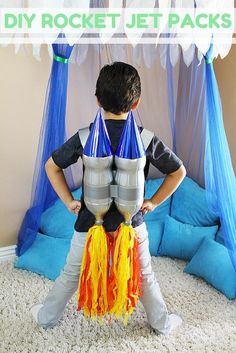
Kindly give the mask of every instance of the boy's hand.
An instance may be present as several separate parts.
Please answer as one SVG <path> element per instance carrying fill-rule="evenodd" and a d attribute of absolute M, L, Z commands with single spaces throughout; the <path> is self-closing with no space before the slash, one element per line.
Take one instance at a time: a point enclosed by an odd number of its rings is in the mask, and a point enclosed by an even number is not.
<path fill-rule="evenodd" d="M 77 200 L 74 200 L 70 201 L 67 205 L 69 211 L 76 215 L 78 215 L 78 213 L 81 207 L 81 202 Z"/>
<path fill-rule="evenodd" d="M 151 199 L 147 199 L 146 201 L 145 199 L 141 208 L 141 210 L 144 215 L 148 212 L 151 212 L 158 206 L 154 204 Z"/>

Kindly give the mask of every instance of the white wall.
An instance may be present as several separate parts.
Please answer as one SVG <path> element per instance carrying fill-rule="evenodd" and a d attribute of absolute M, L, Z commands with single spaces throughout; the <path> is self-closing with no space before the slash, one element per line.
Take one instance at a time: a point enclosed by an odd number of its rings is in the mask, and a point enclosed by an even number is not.
<path fill-rule="evenodd" d="M 16 244 L 17 233 L 24 214 L 30 201 L 31 186 L 35 159 L 42 116 L 42 112 L 44 103 L 44 98 L 50 67 L 50 60 L 46 50 L 43 50 L 43 62 L 39 63 L 30 55 L 25 55 L 24 51 L 16 55 L 14 53 L 14 48 L 10 46 L 6 48 L 0 48 L 0 65 L 1 69 L 0 88 L 0 116 L 1 122 L 0 137 L 1 145 L 0 149 L 1 177 L 0 220 L 1 229 L 0 236 L 0 246 L 6 246 Z"/>

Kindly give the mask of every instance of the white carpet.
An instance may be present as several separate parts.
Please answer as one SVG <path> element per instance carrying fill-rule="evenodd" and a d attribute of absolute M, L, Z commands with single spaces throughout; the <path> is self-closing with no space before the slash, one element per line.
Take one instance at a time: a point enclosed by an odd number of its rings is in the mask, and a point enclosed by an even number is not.
<path fill-rule="evenodd" d="M 101 326 L 97 323 L 85 321 L 81 313 L 76 312 L 76 294 L 72 299 L 67 307 L 63 318 L 57 327 L 47 330 L 37 327 L 29 312 L 29 308 L 32 304 L 41 302 L 53 284 L 53 282 L 36 274 L 13 268 L 13 260 L 8 260 L 0 264 L 0 353 L 72 353 L 79 352 L 100 353 L 143 352 L 150 353 L 179 352 L 183 353 L 188 352 L 201 353 L 205 352 L 226 353 L 236 353 L 236 302 L 228 300 L 221 294 L 201 280 L 183 273 L 184 262 L 165 258 L 153 258 L 153 265 L 169 310 L 180 313 L 184 321 L 184 325 L 168 337 L 158 336 L 153 333 L 147 323 L 144 311 L 140 304 L 131 318 L 127 328 L 120 322 L 113 321 L 110 325 Z"/>

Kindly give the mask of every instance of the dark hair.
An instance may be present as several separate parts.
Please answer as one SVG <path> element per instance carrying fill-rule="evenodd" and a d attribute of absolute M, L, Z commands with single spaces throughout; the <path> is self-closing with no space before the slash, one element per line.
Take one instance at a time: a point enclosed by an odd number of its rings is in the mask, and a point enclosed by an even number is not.
<path fill-rule="evenodd" d="M 105 65 L 101 70 L 97 79 L 95 96 L 97 96 L 99 102 L 104 110 L 115 114 L 119 114 L 127 112 L 131 109 L 132 105 L 137 101 L 141 94 L 141 83 L 139 75 L 136 69 L 132 66 L 123 62 L 115 62 L 110 65 Z"/>

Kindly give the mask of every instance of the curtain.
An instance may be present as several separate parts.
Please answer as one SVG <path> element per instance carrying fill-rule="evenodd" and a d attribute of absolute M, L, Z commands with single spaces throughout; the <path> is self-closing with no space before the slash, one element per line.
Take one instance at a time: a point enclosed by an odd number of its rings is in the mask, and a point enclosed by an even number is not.
<path fill-rule="evenodd" d="M 22 255 L 32 244 L 39 229 L 40 217 L 43 211 L 51 205 L 55 200 L 57 196 L 52 187 L 47 177 L 44 166 L 47 160 L 55 149 L 62 145 L 66 138 L 65 119 L 67 96 L 68 66 L 68 61 L 72 51 L 73 47 L 67 44 L 60 44 L 60 38 L 64 37 L 60 34 L 58 39 L 52 46 L 54 57 L 46 95 L 44 111 L 36 160 L 33 181 L 30 207 L 27 211 L 23 220 L 18 236 L 18 241 L 16 251 L 17 256 Z M 66 172 L 67 181 L 72 190 L 74 186 L 72 175 L 69 168 Z"/>
<path fill-rule="evenodd" d="M 197 49 L 195 52 L 193 60 L 189 67 L 185 65 L 182 54 L 180 60 L 178 87 L 176 102 L 172 110 L 174 110 L 174 117 L 172 117 L 172 126 L 174 142 L 175 152 L 183 161 L 187 171 L 187 175 L 196 181 L 200 185 L 204 188 L 204 161 L 205 139 L 205 86 L 205 82 L 204 61 L 199 66 Z M 171 66 L 167 72 L 168 82 L 172 79 L 168 77 L 171 76 Z M 169 106 L 173 106 L 173 101 L 169 98 Z"/>
<path fill-rule="evenodd" d="M 204 166 L 205 174 L 205 185 L 207 193 L 207 197 L 210 208 L 220 217 L 222 230 L 224 237 L 224 242 L 228 250 L 235 269 L 236 271 L 236 182 L 226 135 L 223 122 L 223 118 L 220 95 L 218 89 L 217 81 L 215 76 L 214 69 L 211 57 L 212 53 L 212 49 L 211 47 L 206 56 L 205 72 L 206 82 L 206 137 L 205 160 Z"/>
<path fill-rule="evenodd" d="M 173 76 L 172 67 L 167 56 L 167 90 L 169 101 L 169 116 L 171 124 L 173 144 L 173 148 L 178 156 L 182 159 L 187 170 L 187 175 L 196 181 L 200 185 L 206 189 L 206 195 L 209 208 L 219 217 L 222 231 L 224 235 L 224 243 L 228 250 L 233 264 L 236 270 L 236 182 L 229 149 L 224 127 L 220 96 L 215 75 L 212 61 L 213 51 L 213 46 L 211 46 L 203 61 L 199 64 L 196 49 L 192 63 L 188 68 L 184 63 L 183 57 L 180 58 L 180 67 L 178 84 L 177 99 L 174 99 L 174 93 Z"/>

